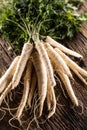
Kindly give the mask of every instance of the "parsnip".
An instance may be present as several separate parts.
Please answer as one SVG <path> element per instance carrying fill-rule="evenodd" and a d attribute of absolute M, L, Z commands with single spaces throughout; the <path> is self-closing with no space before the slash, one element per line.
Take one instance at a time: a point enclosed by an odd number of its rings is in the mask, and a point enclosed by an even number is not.
<path fill-rule="evenodd" d="M 28 43 L 26 43 L 26 45 L 25 43 L 21 54 L 20 59 L 18 62 L 15 73 L 14 74 L 12 81 L 12 90 L 13 88 L 14 90 L 15 86 L 16 88 L 19 83 L 21 78 L 26 65 L 29 58 L 31 54 L 33 49 L 33 45 Z"/>
<path fill-rule="evenodd" d="M 87 82 L 86 81 L 80 74 L 77 70 L 74 70 L 74 72 L 85 85 L 87 85 Z"/>
<path fill-rule="evenodd" d="M 43 60 L 40 56 L 38 52 L 36 51 L 34 51 L 32 55 L 33 59 L 33 63 L 35 68 L 36 73 L 38 82 L 38 93 L 40 106 L 39 109 L 39 116 L 41 116 L 42 115 L 43 107 L 47 92 L 47 73 L 45 64 Z"/>
<path fill-rule="evenodd" d="M 0 96 L 0 106 L 7 95 L 11 90 L 12 86 L 12 85 L 11 81 L 9 84 Z"/>
<path fill-rule="evenodd" d="M 31 82 L 29 94 L 28 99 L 28 103 L 29 109 L 31 107 L 31 103 L 34 95 L 35 87 L 36 89 L 36 84 L 37 80 L 35 70 L 33 70 L 31 77 Z"/>
<path fill-rule="evenodd" d="M 50 85 L 50 82 L 48 80 L 47 93 L 47 103 L 49 112 L 48 117 L 49 118 L 55 113 L 56 107 L 56 99 L 54 89 L 54 87 Z"/>
<path fill-rule="evenodd" d="M 77 97 L 76 97 L 71 85 L 70 81 L 67 75 L 61 72 L 60 74 L 58 71 L 58 73 L 60 77 L 62 82 L 63 82 L 67 92 L 70 98 L 74 105 L 78 106 L 78 101 Z"/>
<path fill-rule="evenodd" d="M 26 67 L 24 78 L 24 86 L 23 95 L 19 106 L 17 110 L 16 117 L 18 120 L 19 120 L 22 114 L 23 110 L 26 105 L 28 98 L 29 91 L 30 87 L 31 78 L 32 68 L 32 64 L 31 60 L 29 60 Z"/>
<path fill-rule="evenodd" d="M 36 44 L 36 49 L 38 50 L 39 54 L 45 63 L 45 65 L 47 69 L 47 73 L 52 86 L 55 86 L 56 84 L 54 77 L 54 74 L 52 66 L 49 58 L 45 48 L 44 45 L 44 43 L 40 41 L 39 40 Z"/>
<path fill-rule="evenodd" d="M 12 79 L 13 76 L 15 72 L 18 61 L 20 57 L 21 56 L 19 56 L 15 57 L 15 58 L 11 64 L 10 66 L 5 73 L 0 79 L 0 93 L 6 88 Z"/>
<path fill-rule="evenodd" d="M 47 88 L 47 105 L 49 112 L 51 109 L 51 105 L 52 95 L 50 91 L 50 85 L 48 83 Z"/>
<path fill-rule="evenodd" d="M 81 78 L 83 77 L 79 74 L 85 75 L 83 76 L 87 76 L 87 71 L 86 71 L 80 67 L 73 61 L 61 51 L 57 48 L 55 48 L 56 52 L 58 52 L 58 54 L 60 54 L 62 58 L 63 58 L 66 63 L 72 70 L 82 81 L 83 83 L 87 84 L 87 83 L 84 78 Z"/>
<path fill-rule="evenodd" d="M 47 42 L 54 47 L 56 47 L 67 54 L 68 54 L 75 57 L 79 58 L 83 58 L 83 56 L 76 52 L 69 49 L 57 42 L 49 36 L 46 37 L 46 42 Z"/>
<path fill-rule="evenodd" d="M 57 69 L 58 67 L 58 70 L 63 72 L 68 75 L 68 76 L 72 78 L 72 75 L 70 70 L 61 56 L 51 47 L 49 43 L 45 43 L 45 46 L 47 51 L 50 58 L 54 63 L 56 67 Z"/>

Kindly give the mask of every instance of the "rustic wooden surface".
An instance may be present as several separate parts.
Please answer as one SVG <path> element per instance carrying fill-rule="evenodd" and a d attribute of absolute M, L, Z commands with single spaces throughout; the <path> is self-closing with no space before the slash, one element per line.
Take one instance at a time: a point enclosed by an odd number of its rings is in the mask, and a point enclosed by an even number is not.
<path fill-rule="evenodd" d="M 72 85 L 76 95 L 79 101 L 79 105 L 78 107 L 74 107 L 65 91 L 65 97 L 59 83 L 57 83 L 57 85 L 55 88 L 56 97 L 57 101 L 57 105 L 56 112 L 53 117 L 48 120 L 45 122 L 39 124 L 42 130 L 78 130 L 87 130 L 87 86 L 86 86 L 79 80 L 75 74 L 73 74 L 74 78 L 75 78 L 75 82 L 72 82 Z M 76 59 L 74 59 L 80 66 L 86 70 L 87 70 L 87 22 L 82 25 L 81 33 L 78 34 L 74 39 L 70 41 L 67 40 L 65 45 L 71 49 L 76 51 L 83 55 L 84 56 L 84 60 L 83 61 Z M 0 41 L 0 78 L 5 71 L 8 67 L 15 56 L 16 55 L 12 53 L 14 52 L 10 49 L 10 45 L 7 43 L 1 40 Z M 7 129 L 11 130 L 15 130 L 18 128 L 12 128 L 8 123 L 9 118 L 9 113 L 7 113 L 3 119 L 3 120 L 0 121 L 0 130 L 7 130 Z M 87 1 L 85 1 L 83 6 L 80 10 L 79 12 L 87 12 Z M 34 130 L 35 128 L 31 129 Z M 22 130 L 22 128 L 20 129 Z M 37 130 L 37 128 L 35 129 Z"/>

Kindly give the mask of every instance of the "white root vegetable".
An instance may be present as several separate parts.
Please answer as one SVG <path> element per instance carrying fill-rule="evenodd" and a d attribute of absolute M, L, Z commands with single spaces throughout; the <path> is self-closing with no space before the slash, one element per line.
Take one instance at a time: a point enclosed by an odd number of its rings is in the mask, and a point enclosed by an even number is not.
<path fill-rule="evenodd" d="M 60 77 L 62 82 L 63 82 L 67 92 L 70 98 L 74 105 L 78 106 L 78 101 L 77 97 L 76 97 L 71 85 L 70 81 L 67 75 L 61 72 L 60 74 L 58 71 L 58 73 Z"/>
<path fill-rule="evenodd" d="M 13 88 L 14 90 L 15 86 L 16 88 L 19 83 L 21 78 L 26 65 L 29 58 L 31 54 L 33 49 L 33 45 L 28 43 L 26 43 L 25 45 L 24 43 L 23 49 L 21 54 L 20 59 L 18 62 L 15 73 L 14 74 L 12 81 L 12 90 Z"/>
<path fill-rule="evenodd" d="M 72 56 L 79 58 L 83 58 L 83 56 L 76 52 L 69 49 L 65 47 L 59 43 L 57 42 L 49 36 L 46 37 L 46 42 L 47 42 L 54 47 L 56 47 L 67 54 L 71 55 Z"/>
<path fill-rule="evenodd" d="M 63 83 L 68 94 L 72 102 L 77 106 L 78 106 L 78 100 L 74 92 L 69 78 L 73 78 L 71 71 L 72 70 L 87 86 L 87 83 L 85 79 L 81 76 L 87 76 L 87 72 L 78 65 L 65 54 L 68 54 L 78 58 L 84 58 L 80 54 L 69 49 L 65 47 L 51 38 L 48 35 L 45 42 L 40 41 L 39 39 L 35 41 L 32 41 L 36 44 L 35 45 L 34 47 L 33 45 L 28 43 L 24 44 L 21 56 L 17 56 L 13 61 L 12 63 L 4 75 L 0 79 L 0 94 L 1 92 L 0 99 L 0 106 L 7 95 L 11 90 L 16 88 L 20 82 L 21 78 L 23 77 L 24 84 L 24 88 L 22 97 L 16 113 L 15 118 L 20 121 L 20 119 L 23 113 L 24 107 L 25 109 L 26 103 L 29 107 L 30 109 L 32 102 L 36 87 L 38 86 L 39 110 L 39 117 L 42 116 L 43 109 L 44 105 L 45 99 L 47 99 L 47 104 L 49 112 L 47 118 L 49 118 L 55 113 L 56 107 L 56 99 L 54 89 L 55 84 L 56 86 L 56 82 L 54 76 L 54 70 L 57 72 L 60 78 Z M 35 40 L 34 36 L 33 38 L 32 36 L 33 40 Z"/>
<path fill-rule="evenodd" d="M 32 55 L 33 59 L 33 63 L 35 68 L 36 73 L 38 82 L 38 88 L 39 102 L 40 104 L 39 107 L 40 105 L 39 110 L 39 117 L 42 115 L 43 107 L 47 92 L 47 73 L 45 64 L 43 60 L 40 56 L 38 52 L 36 51 L 34 51 Z"/>
<path fill-rule="evenodd" d="M 30 59 L 27 64 L 24 76 L 24 86 L 23 95 L 19 106 L 17 110 L 16 117 L 18 120 L 19 120 L 21 116 L 25 106 L 26 106 L 26 105 L 28 98 L 29 91 L 30 87 L 31 78 L 32 68 L 32 63 Z"/>
<path fill-rule="evenodd" d="M 85 85 L 87 85 L 87 83 L 85 79 L 81 76 L 77 70 L 74 70 L 74 72 Z"/>
<path fill-rule="evenodd" d="M 51 109 L 51 105 L 52 95 L 50 91 L 50 87 L 48 83 L 47 88 L 47 105 L 49 112 Z"/>
<path fill-rule="evenodd" d="M 65 87 L 68 94 L 70 98 L 74 105 L 75 104 L 77 107 L 78 105 L 78 101 L 77 97 L 76 97 L 71 85 L 69 78 L 70 77 L 66 76 L 68 75 L 63 72 L 58 70 L 60 69 L 56 68 L 56 63 L 55 65 L 53 61 L 53 67 L 58 74 Z"/>
<path fill-rule="evenodd" d="M 36 89 L 36 84 L 37 80 L 35 71 L 33 71 L 31 77 L 31 82 L 29 94 L 28 99 L 28 103 L 29 109 L 31 107 L 31 103 L 34 95 L 35 87 Z"/>
<path fill-rule="evenodd" d="M 7 95 L 11 90 L 12 86 L 12 85 L 11 81 L 9 84 L 0 96 L 0 106 Z"/>
<path fill-rule="evenodd" d="M 81 74 L 85 76 L 87 76 L 87 71 L 86 71 L 80 67 L 73 61 L 61 51 L 57 48 L 55 48 L 56 52 L 58 52 L 58 54 L 60 54 L 62 58 L 63 58 L 66 63 L 72 70 L 82 81 L 83 83 L 87 84 L 87 83 L 84 78 L 79 74 Z"/>
<path fill-rule="evenodd" d="M 49 81 L 48 80 L 47 93 L 47 103 L 49 112 L 48 116 L 48 120 L 55 112 L 56 108 L 56 99 L 54 89 L 54 87 L 50 85 Z"/>
<path fill-rule="evenodd" d="M 68 76 L 72 78 L 72 76 L 71 72 L 69 68 L 66 64 L 62 57 L 51 47 L 49 43 L 45 43 L 45 46 L 47 50 L 47 52 L 49 56 L 52 61 L 52 63 L 53 61 L 56 67 L 57 69 L 58 67 L 58 70 L 63 72 L 68 75 Z"/>
<path fill-rule="evenodd" d="M 40 41 L 36 44 L 37 51 L 38 49 L 39 54 L 42 58 L 45 63 L 47 70 L 47 74 L 51 83 L 52 86 L 55 86 L 56 84 L 55 78 L 54 77 L 53 66 L 52 68 L 51 62 L 46 51 L 45 46 L 44 48 L 44 43 Z"/>
<path fill-rule="evenodd" d="M 13 61 L 10 66 L 5 73 L 0 79 L 0 93 L 3 92 L 3 91 L 8 85 L 12 79 L 13 76 L 16 69 L 17 64 L 20 57 L 21 56 L 17 56 Z"/>

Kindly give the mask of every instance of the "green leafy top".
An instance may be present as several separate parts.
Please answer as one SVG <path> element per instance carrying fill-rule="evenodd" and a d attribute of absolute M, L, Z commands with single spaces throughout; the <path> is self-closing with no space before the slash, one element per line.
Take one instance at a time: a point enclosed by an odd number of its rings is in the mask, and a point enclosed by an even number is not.
<path fill-rule="evenodd" d="M 0 31 L 1 35 L 10 40 L 10 42 L 14 43 L 16 45 L 14 46 L 19 45 L 21 48 L 21 45 L 29 39 L 33 35 L 36 33 L 38 33 L 43 36 L 49 35 L 53 37 L 58 39 L 58 38 L 62 39 L 67 38 L 65 37 L 72 38 L 79 30 L 80 32 L 80 26 L 82 22 L 86 20 L 86 14 L 78 14 L 76 11 L 81 4 L 82 2 L 82 0 L 77 0 L 78 2 L 78 3 L 73 0 L 25 0 L 6 0 L 6 2 L 2 3 L 0 7 L 0 14 L 1 12 L 0 19 L 0 23 L 1 27 Z M 3 7 L 4 5 L 4 9 Z"/>

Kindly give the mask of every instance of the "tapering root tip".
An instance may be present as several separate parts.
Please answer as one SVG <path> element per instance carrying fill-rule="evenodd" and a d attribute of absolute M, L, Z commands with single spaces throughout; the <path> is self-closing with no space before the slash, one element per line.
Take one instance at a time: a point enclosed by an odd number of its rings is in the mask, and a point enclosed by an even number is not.
<path fill-rule="evenodd" d="M 43 105 L 41 103 L 39 107 L 39 112 L 38 117 L 41 117 L 42 115 L 43 109 Z"/>

